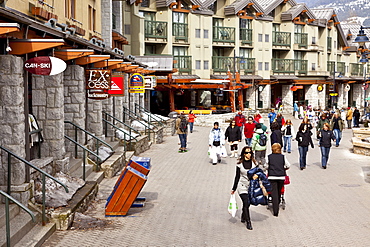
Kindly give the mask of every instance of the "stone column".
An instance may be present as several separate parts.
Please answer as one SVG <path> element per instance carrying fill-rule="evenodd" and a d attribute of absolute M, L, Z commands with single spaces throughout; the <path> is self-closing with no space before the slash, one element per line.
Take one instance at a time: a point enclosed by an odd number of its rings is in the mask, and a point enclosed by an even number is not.
<path fill-rule="evenodd" d="M 122 2 L 120 1 L 113 1 L 112 6 L 113 4 L 113 15 L 114 13 L 116 20 L 116 24 L 115 22 L 116 28 L 114 30 L 122 34 L 123 32 L 123 24 L 122 11 L 123 13 Z"/>
<path fill-rule="evenodd" d="M 87 118 L 87 123 L 86 130 L 94 134 L 98 137 L 102 137 L 103 135 L 102 113 L 102 109 L 103 101 L 106 101 L 104 100 L 98 100 L 88 99 L 88 103 Z"/>
<path fill-rule="evenodd" d="M 42 133 L 44 140 L 41 146 L 41 151 L 42 157 L 52 157 L 56 160 L 61 160 L 65 158 L 64 135 L 64 96 L 63 73 L 52 76 L 46 76 L 32 75 L 32 106 L 33 112 L 40 126 L 43 130 Z"/>
<path fill-rule="evenodd" d="M 282 85 L 282 100 L 284 108 L 284 114 L 286 119 L 291 118 L 292 115 L 293 117 L 293 103 L 294 105 L 293 98 L 293 91 L 290 90 L 291 86 L 292 85 Z"/>
<path fill-rule="evenodd" d="M 356 101 L 356 107 L 360 109 L 362 106 L 363 108 L 363 95 L 364 93 L 362 88 L 362 84 L 354 84 L 353 87 L 353 100 Z"/>
<path fill-rule="evenodd" d="M 101 0 L 101 17 L 102 33 L 102 37 L 108 49 L 112 47 L 112 0 Z"/>
<path fill-rule="evenodd" d="M 20 157 L 25 158 L 25 127 L 24 104 L 24 95 L 23 62 L 22 58 L 9 55 L 0 55 L 0 126 L 0 145 L 10 150 Z M 11 159 L 12 164 L 11 183 L 13 185 L 22 185 L 25 181 L 25 165 L 15 159 Z M 1 155 L 0 162 L 0 185 L 7 185 L 7 176 L 8 166 L 7 161 L 8 157 L 4 151 L 0 150 Z M 7 190 L 3 186 L 2 190 Z"/>

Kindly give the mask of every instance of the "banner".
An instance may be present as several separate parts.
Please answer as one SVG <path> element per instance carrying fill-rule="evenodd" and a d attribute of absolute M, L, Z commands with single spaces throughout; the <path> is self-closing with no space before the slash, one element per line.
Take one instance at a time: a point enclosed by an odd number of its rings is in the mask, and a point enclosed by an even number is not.
<path fill-rule="evenodd" d="M 146 76 L 144 77 L 145 81 L 145 85 L 144 83 L 145 86 L 144 86 L 146 90 L 153 90 L 155 86 L 156 88 L 157 84 L 157 80 L 156 76 Z"/>
<path fill-rule="evenodd" d="M 132 93 L 145 93 L 145 89 L 144 87 L 145 81 L 144 77 L 140 74 L 139 73 L 135 73 L 130 77 L 129 82 L 129 92 Z"/>
<path fill-rule="evenodd" d="M 124 79 L 121 75 L 121 77 L 112 77 L 111 80 L 111 88 L 112 89 L 108 90 L 109 95 L 114 96 L 124 96 Z"/>
<path fill-rule="evenodd" d="M 107 99 L 109 96 L 108 90 L 112 89 L 111 88 L 111 70 L 86 70 L 86 81 L 87 97 L 90 99 Z"/>

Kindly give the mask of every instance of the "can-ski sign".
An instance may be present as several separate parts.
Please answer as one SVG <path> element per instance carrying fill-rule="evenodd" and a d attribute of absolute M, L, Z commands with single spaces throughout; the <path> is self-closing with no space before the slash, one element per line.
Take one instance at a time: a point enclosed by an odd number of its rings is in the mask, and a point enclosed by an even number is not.
<path fill-rule="evenodd" d="M 42 56 L 38 57 L 35 57 L 30 59 L 25 62 L 24 67 L 27 71 L 33 74 L 40 75 L 54 75 L 58 74 L 62 72 L 66 69 L 67 66 L 65 62 L 59 58 L 46 56 Z"/>
<path fill-rule="evenodd" d="M 110 90 L 111 86 L 111 70 L 86 70 L 86 81 L 87 97 L 91 99 L 107 99 L 109 96 L 108 90 Z"/>

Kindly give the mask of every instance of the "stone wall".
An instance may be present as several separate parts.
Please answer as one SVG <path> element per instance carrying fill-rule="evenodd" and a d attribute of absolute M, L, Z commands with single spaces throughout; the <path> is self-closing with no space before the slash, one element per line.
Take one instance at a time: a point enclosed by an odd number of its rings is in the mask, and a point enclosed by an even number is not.
<path fill-rule="evenodd" d="M 291 89 L 290 91 L 291 85 L 282 85 L 282 101 L 284 109 L 284 114 L 285 118 L 289 118 L 288 115 L 293 113 L 293 103 L 294 105 L 293 98 L 293 92 Z"/>
<path fill-rule="evenodd" d="M 86 130 L 94 134 L 98 137 L 102 137 L 103 133 L 102 114 L 102 104 L 104 100 L 96 100 L 88 99 L 87 119 L 87 123 Z"/>
<path fill-rule="evenodd" d="M 112 47 L 112 0 L 101 0 L 101 15 L 102 33 L 102 37 L 108 49 Z"/>
<path fill-rule="evenodd" d="M 123 24 L 122 13 L 123 9 L 122 6 L 122 2 L 120 1 L 113 1 L 112 3 L 113 7 L 112 9 L 116 19 L 116 24 L 115 22 L 116 28 L 114 30 L 122 34 L 123 33 L 123 29 L 122 22 Z"/>
<path fill-rule="evenodd" d="M 63 77 L 63 73 L 52 76 L 44 76 L 32 75 L 32 106 L 33 112 L 40 126 L 43 130 L 42 132 L 44 140 L 41 146 L 41 151 L 42 157 L 48 157 L 46 156 L 54 157 L 55 160 L 60 160 L 65 158 L 64 135 L 64 96 Z"/>
<path fill-rule="evenodd" d="M 326 85 L 323 85 L 323 90 L 320 92 L 317 90 L 318 84 L 315 84 L 311 85 L 306 85 L 305 88 L 305 100 L 308 100 L 308 105 L 310 105 L 315 109 L 324 109 L 326 104 L 325 99 L 326 93 L 325 95 L 326 89 Z"/>
<path fill-rule="evenodd" d="M 0 145 L 10 150 L 19 156 L 25 159 L 25 126 L 24 105 L 23 66 L 23 62 L 22 58 L 8 55 L 0 55 L 0 126 Z M 12 170 L 11 181 L 13 185 L 19 185 L 25 182 L 25 166 L 16 160 L 12 158 Z M 5 185 L 7 182 L 7 155 L 4 151 L 0 151 L 0 185 Z"/>

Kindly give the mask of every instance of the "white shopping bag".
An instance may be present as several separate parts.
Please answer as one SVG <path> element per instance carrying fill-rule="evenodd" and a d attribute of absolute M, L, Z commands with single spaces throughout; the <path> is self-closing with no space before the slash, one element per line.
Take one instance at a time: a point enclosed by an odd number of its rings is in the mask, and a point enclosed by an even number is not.
<path fill-rule="evenodd" d="M 228 211 L 232 216 L 233 217 L 235 217 L 236 213 L 238 208 L 235 196 L 235 194 L 232 194 L 230 198 L 229 204 Z"/>
<path fill-rule="evenodd" d="M 226 156 L 227 158 L 227 154 L 226 147 L 224 145 L 221 147 L 221 157 L 225 158 Z"/>

